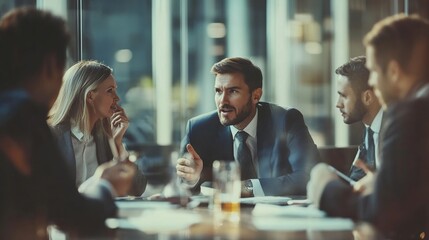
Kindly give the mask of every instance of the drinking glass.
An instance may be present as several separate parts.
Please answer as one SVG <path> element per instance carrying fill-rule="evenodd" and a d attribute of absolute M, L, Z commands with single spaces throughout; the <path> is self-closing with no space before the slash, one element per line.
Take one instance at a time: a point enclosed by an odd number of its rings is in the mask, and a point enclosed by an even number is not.
<path fill-rule="evenodd" d="M 228 220 L 235 221 L 239 221 L 240 207 L 241 184 L 240 175 L 240 169 L 238 164 L 234 161 L 217 160 L 213 162 L 213 185 L 214 189 L 213 202 L 213 208 L 215 212 L 219 212 Z"/>

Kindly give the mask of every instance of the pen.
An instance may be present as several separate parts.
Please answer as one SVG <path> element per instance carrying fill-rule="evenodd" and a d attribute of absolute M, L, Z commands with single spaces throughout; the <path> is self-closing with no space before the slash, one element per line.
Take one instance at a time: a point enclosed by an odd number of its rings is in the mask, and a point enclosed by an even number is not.
<path fill-rule="evenodd" d="M 356 181 L 355 181 L 344 174 L 333 167 L 332 166 L 328 166 L 329 170 L 330 169 L 338 175 L 339 177 L 347 182 L 352 186 L 354 186 L 356 183 Z"/>

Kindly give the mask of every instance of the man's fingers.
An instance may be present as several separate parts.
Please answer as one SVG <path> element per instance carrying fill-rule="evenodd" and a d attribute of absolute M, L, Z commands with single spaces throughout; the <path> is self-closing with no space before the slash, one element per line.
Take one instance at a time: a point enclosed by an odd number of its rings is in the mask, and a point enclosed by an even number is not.
<path fill-rule="evenodd" d="M 356 159 L 353 163 L 353 165 L 361 169 L 367 174 L 371 172 L 372 172 L 369 167 L 368 167 L 362 159 Z"/>
<path fill-rule="evenodd" d="M 186 165 L 178 165 L 177 164 L 176 169 L 178 172 L 189 173 L 193 173 L 196 171 L 193 168 L 185 166 Z"/>
<path fill-rule="evenodd" d="M 192 146 L 191 144 L 187 144 L 186 147 L 188 152 L 192 155 L 193 159 L 200 159 L 200 157 L 193 147 Z"/>
<path fill-rule="evenodd" d="M 185 179 L 189 181 L 189 180 L 193 179 L 193 175 L 188 173 L 181 172 L 177 172 L 177 175 L 180 177 Z"/>

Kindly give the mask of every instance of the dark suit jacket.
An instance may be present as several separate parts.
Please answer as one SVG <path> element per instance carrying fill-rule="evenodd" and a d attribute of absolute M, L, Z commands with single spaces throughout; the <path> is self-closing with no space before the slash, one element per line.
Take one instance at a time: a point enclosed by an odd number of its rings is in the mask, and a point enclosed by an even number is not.
<path fill-rule="evenodd" d="M 291 108 L 287 110 L 276 105 L 262 102 L 258 104 L 257 146 L 257 150 L 259 170 L 259 180 L 266 195 L 281 195 L 302 194 L 306 194 L 306 184 L 309 178 L 309 171 L 314 164 L 319 161 L 319 154 L 317 148 L 312 139 L 304 122 L 302 114 L 298 110 Z M 211 181 L 212 177 L 212 164 L 214 160 L 233 160 L 233 141 L 231 132 L 229 126 L 224 126 L 220 123 L 216 110 L 215 111 L 196 117 L 188 121 L 185 137 L 182 141 L 181 146 L 182 152 L 186 151 L 185 145 L 189 143 L 193 146 L 204 162 L 203 168 L 200 180 L 195 189 L 196 191 L 203 181 Z"/>
<path fill-rule="evenodd" d="M 420 232 L 429 230 L 429 176 L 428 172 L 429 162 L 429 95 L 418 98 L 412 97 L 389 108 L 386 114 L 386 121 L 383 126 L 381 144 L 381 165 L 378 171 L 374 192 L 366 197 L 361 197 L 353 192 L 349 186 L 340 181 L 331 181 L 325 188 L 321 198 L 320 207 L 330 215 L 348 217 L 373 223 L 381 232 L 399 239 L 406 239 L 412 237 L 416 239 Z"/>
<path fill-rule="evenodd" d="M 67 162 L 70 172 L 76 182 L 76 162 L 75 155 L 72 143 L 71 129 L 69 124 L 60 124 L 51 128 L 55 138 L 62 153 Z M 106 162 L 111 160 L 113 157 L 109 144 L 108 139 L 102 134 L 95 134 L 94 139 L 96 146 L 97 161 L 99 165 Z M 147 182 L 141 171 L 137 171 L 134 179 L 132 187 L 129 194 L 136 196 L 140 196 L 144 191 L 146 187 Z"/>
<path fill-rule="evenodd" d="M 90 199 L 78 193 L 74 182 L 46 123 L 47 110 L 31 102 L 25 100 L 18 103 L 12 110 L 5 114 L 0 113 L 0 136 L 12 138 L 19 146 L 20 151 L 14 151 L 18 153 L 23 153 L 27 162 L 31 165 L 31 174 L 28 176 L 21 174 L 11 162 L 10 155 L 5 154 L 6 149 L 0 150 L 0 239 L 42 239 L 46 237 L 42 234 L 36 234 L 46 232 L 47 224 L 55 224 L 66 231 L 77 232 L 87 232 L 96 231 L 103 228 L 105 219 L 116 215 L 117 209 L 108 189 L 100 186 Z"/>

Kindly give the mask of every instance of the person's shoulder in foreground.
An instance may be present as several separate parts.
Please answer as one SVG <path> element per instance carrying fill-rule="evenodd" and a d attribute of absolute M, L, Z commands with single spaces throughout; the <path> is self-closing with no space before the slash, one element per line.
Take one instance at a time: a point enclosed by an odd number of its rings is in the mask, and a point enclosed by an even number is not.
<path fill-rule="evenodd" d="M 55 99 L 61 86 L 69 37 L 64 20 L 45 11 L 31 8 L 18 8 L 7 13 L 0 21 L 0 80 L 0 146 L 0 189 L 1 193 L 0 216 L 0 239 L 45 239 L 47 226 L 52 223 L 67 231 L 76 232 L 87 232 L 100 230 L 104 225 L 104 219 L 116 215 L 116 207 L 113 200 L 113 194 L 123 195 L 128 189 L 135 169 L 124 162 L 113 166 L 104 165 L 97 169 L 98 181 L 87 188 L 87 196 L 79 194 L 55 143 L 46 122 L 47 113 Z"/>
<path fill-rule="evenodd" d="M 386 113 L 386 121 L 382 128 L 381 151 L 381 166 L 375 174 L 368 174 L 353 187 L 349 186 L 342 182 L 325 165 L 318 165 L 312 170 L 311 179 L 308 185 L 308 196 L 315 204 L 332 216 L 350 217 L 359 221 L 368 221 L 385 236 L 401 239 L 417 239 L 427 235 L 429 228 L 429 182 L 426 171 L 429 167 L 427 159 L 429 155 L 429 113 L 429 70 L 426 65 L 429 60 L 429 22 L 417 16 L 396 15 L 378 22 L 366 36 L 364 42 L 366 49 L 367 61 L 366 65 L 370 72 L 370 85 L 375 88 L 376 94 Z"/>

